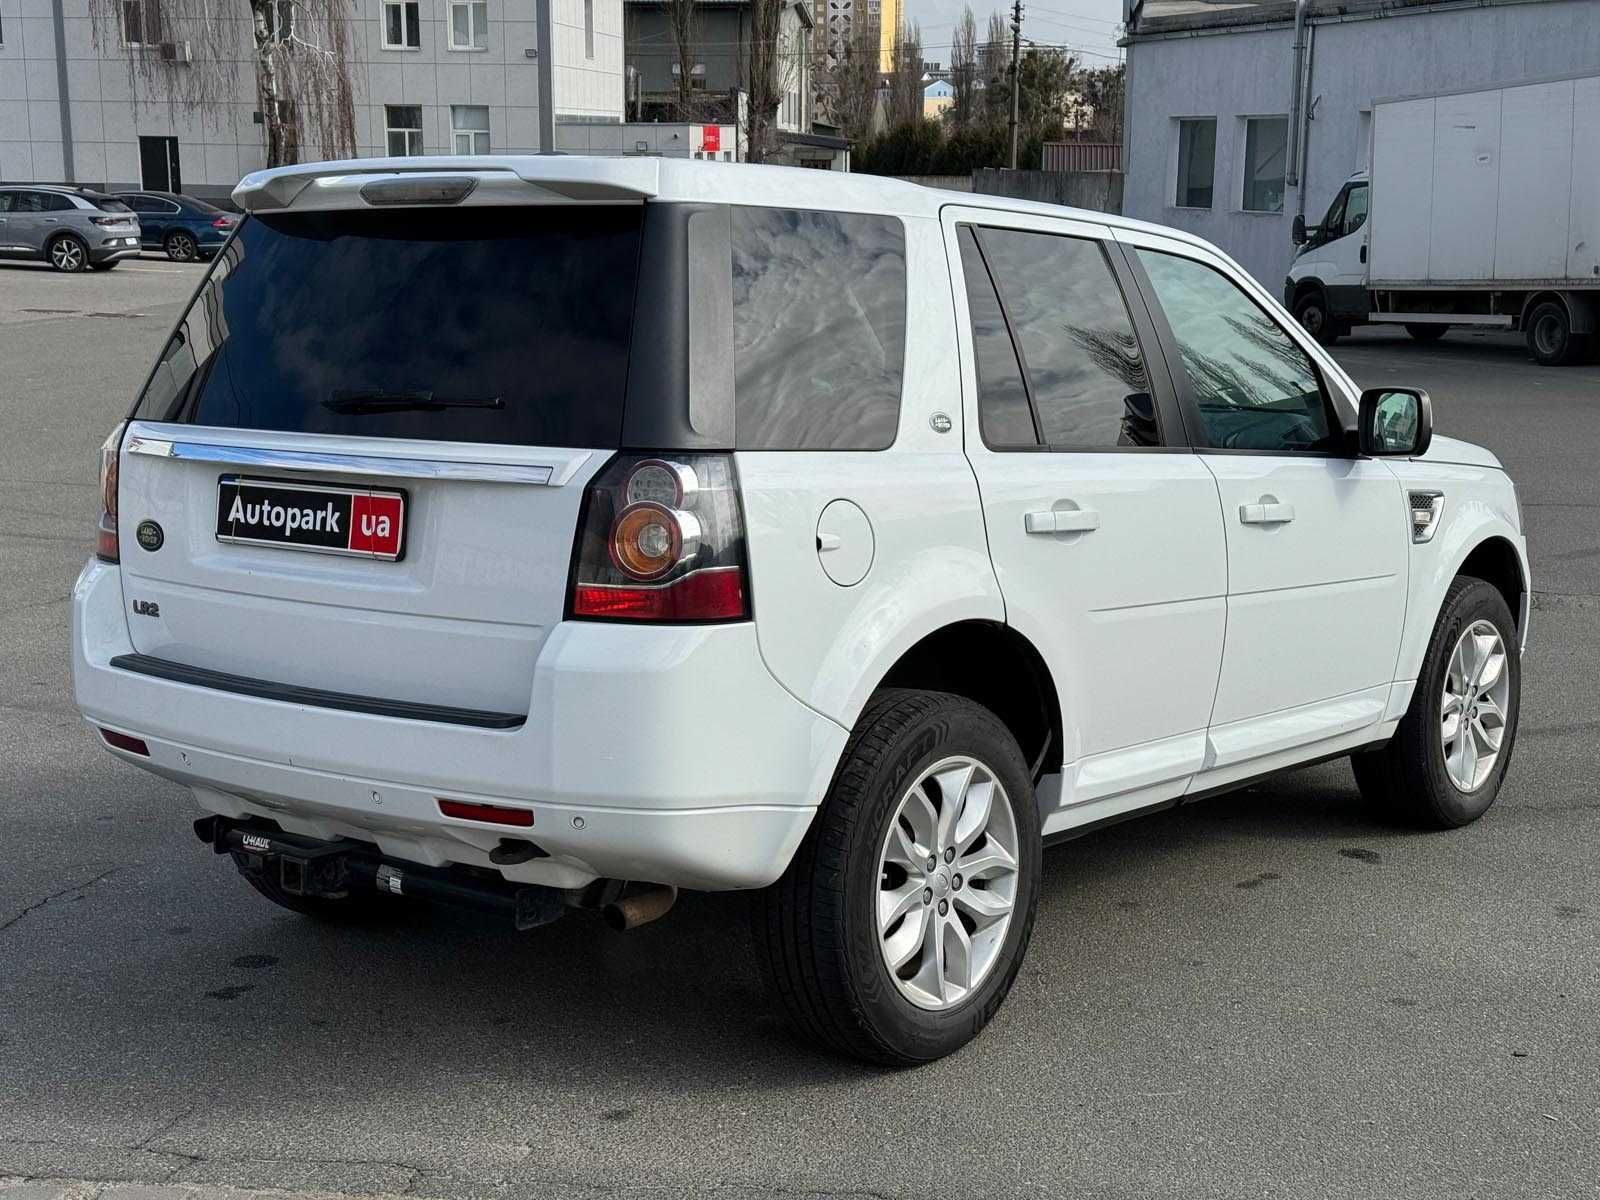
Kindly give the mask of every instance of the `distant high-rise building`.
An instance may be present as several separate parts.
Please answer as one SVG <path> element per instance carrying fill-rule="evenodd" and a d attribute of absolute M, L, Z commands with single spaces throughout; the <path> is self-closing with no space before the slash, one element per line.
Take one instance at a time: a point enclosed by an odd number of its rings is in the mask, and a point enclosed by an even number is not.
<path fill-rule="evenodd" d="M 894 69 L 894 48 L 903 14 L 903 0 L 816 0 L 816 23 L 818 28 L 825 30 L 826 50 L 828 66 L 836 66 L 844 59 L 847 47 L 851 44 L 856 19 L 859 15 L 874 23 L 878 31 L 879 71 L 890 74 Z"/>

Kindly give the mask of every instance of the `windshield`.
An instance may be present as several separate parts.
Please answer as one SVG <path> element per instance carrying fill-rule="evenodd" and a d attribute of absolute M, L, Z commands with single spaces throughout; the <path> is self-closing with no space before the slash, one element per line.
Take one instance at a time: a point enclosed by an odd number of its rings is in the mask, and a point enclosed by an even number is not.
<path fill-rule="evenodd" d="M 222 255 L 166 349 L 134 412 L 141 419 L 252 429 L 431 440 L 600 448 L 620 445 L 643 207 L 618 205 L 292 213 L 250 216 Z"/>

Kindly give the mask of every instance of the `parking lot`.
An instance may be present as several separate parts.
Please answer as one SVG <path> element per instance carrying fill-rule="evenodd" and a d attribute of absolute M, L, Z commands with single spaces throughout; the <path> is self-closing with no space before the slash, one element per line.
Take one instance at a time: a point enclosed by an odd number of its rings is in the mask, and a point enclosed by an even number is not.
<path fill-rule="evenodd" d="M 1428 387 L 1440 432 L 1487 444 L 1518 481 L 1537 586 L 1518 749 L 1499 802 L 1479 825 L 1444 835 L 1401 832 L 1368 816 L 1341 761 L 1050 849 L 1032 948 L 1010 999 L 983 1037 L 951 1059 L 905 1074 L 819 1057 L 773 1020 L 754 972 L 739 895 L 688 895 L 668 919 L 622 936 L 583 914 L 521 936 L 430 913 L 405 926 L 322 927 L 267 905 L 191 834 L 194 807 L 180 789 L 112 760 L 75 715 L 68 676 L 69 590 L 93 540 L 96 455 L 204 268 L 148 257 L 86 278 L 0 264 L 0 890 L 0 1176 L 458 1197 L 741 1196 L 1432 1197 L 1594 1196 L 1600 1176 L 1600 797 L 1600 470 L 1600 367 L 1537 369 L 1514 337 L 1457 333 L 1424 348 L 1397 331 L 1362 331 L 1335 350 L 1359 381 Z"/>

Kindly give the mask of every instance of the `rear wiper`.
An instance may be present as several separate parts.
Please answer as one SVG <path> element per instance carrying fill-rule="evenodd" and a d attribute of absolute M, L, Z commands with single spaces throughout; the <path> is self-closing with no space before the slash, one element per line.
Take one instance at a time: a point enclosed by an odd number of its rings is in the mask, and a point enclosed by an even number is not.
<path fill-rule="evenodd" d="M 335 391 L 331 397 L 322 401 L 322 406 L 335 413 L 356 415 L 400 412 L 405 411 L 442 411 L 449 409 L 503 410 L 505 406 L 501 396 L 479 397 L 439 397 L 429 390 L 395 391 L 371 391 Z"/>

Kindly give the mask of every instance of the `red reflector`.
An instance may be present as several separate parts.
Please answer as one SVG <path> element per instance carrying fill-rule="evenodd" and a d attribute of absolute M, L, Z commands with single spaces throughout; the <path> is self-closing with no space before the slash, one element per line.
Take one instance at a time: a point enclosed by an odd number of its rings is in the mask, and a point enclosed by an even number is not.
<path fill-rule="evenodd" d="M 486 804 L 438 799 L 439 808 L 444 815 L 460 819 L 515 826 L 530 827 L 534 824 L 534 814 L 529 810 Z"/>
<path fill-rule="evenodd" d="M 666 621 L 737 620 L 746 616 L 741 574 L 738 567 L 719 567 L 694 572 L 665 587 L 601 585 L 580 583 L 574 588 L 573 615 L 580 617 Z"/>
<path fill-rule="evenodd" d="M 141 739 L 107 729 L 101 728 L 100 732 L 104 741 L 111 747 L 142 756 L 149 756 L 147 744 Z"/>

